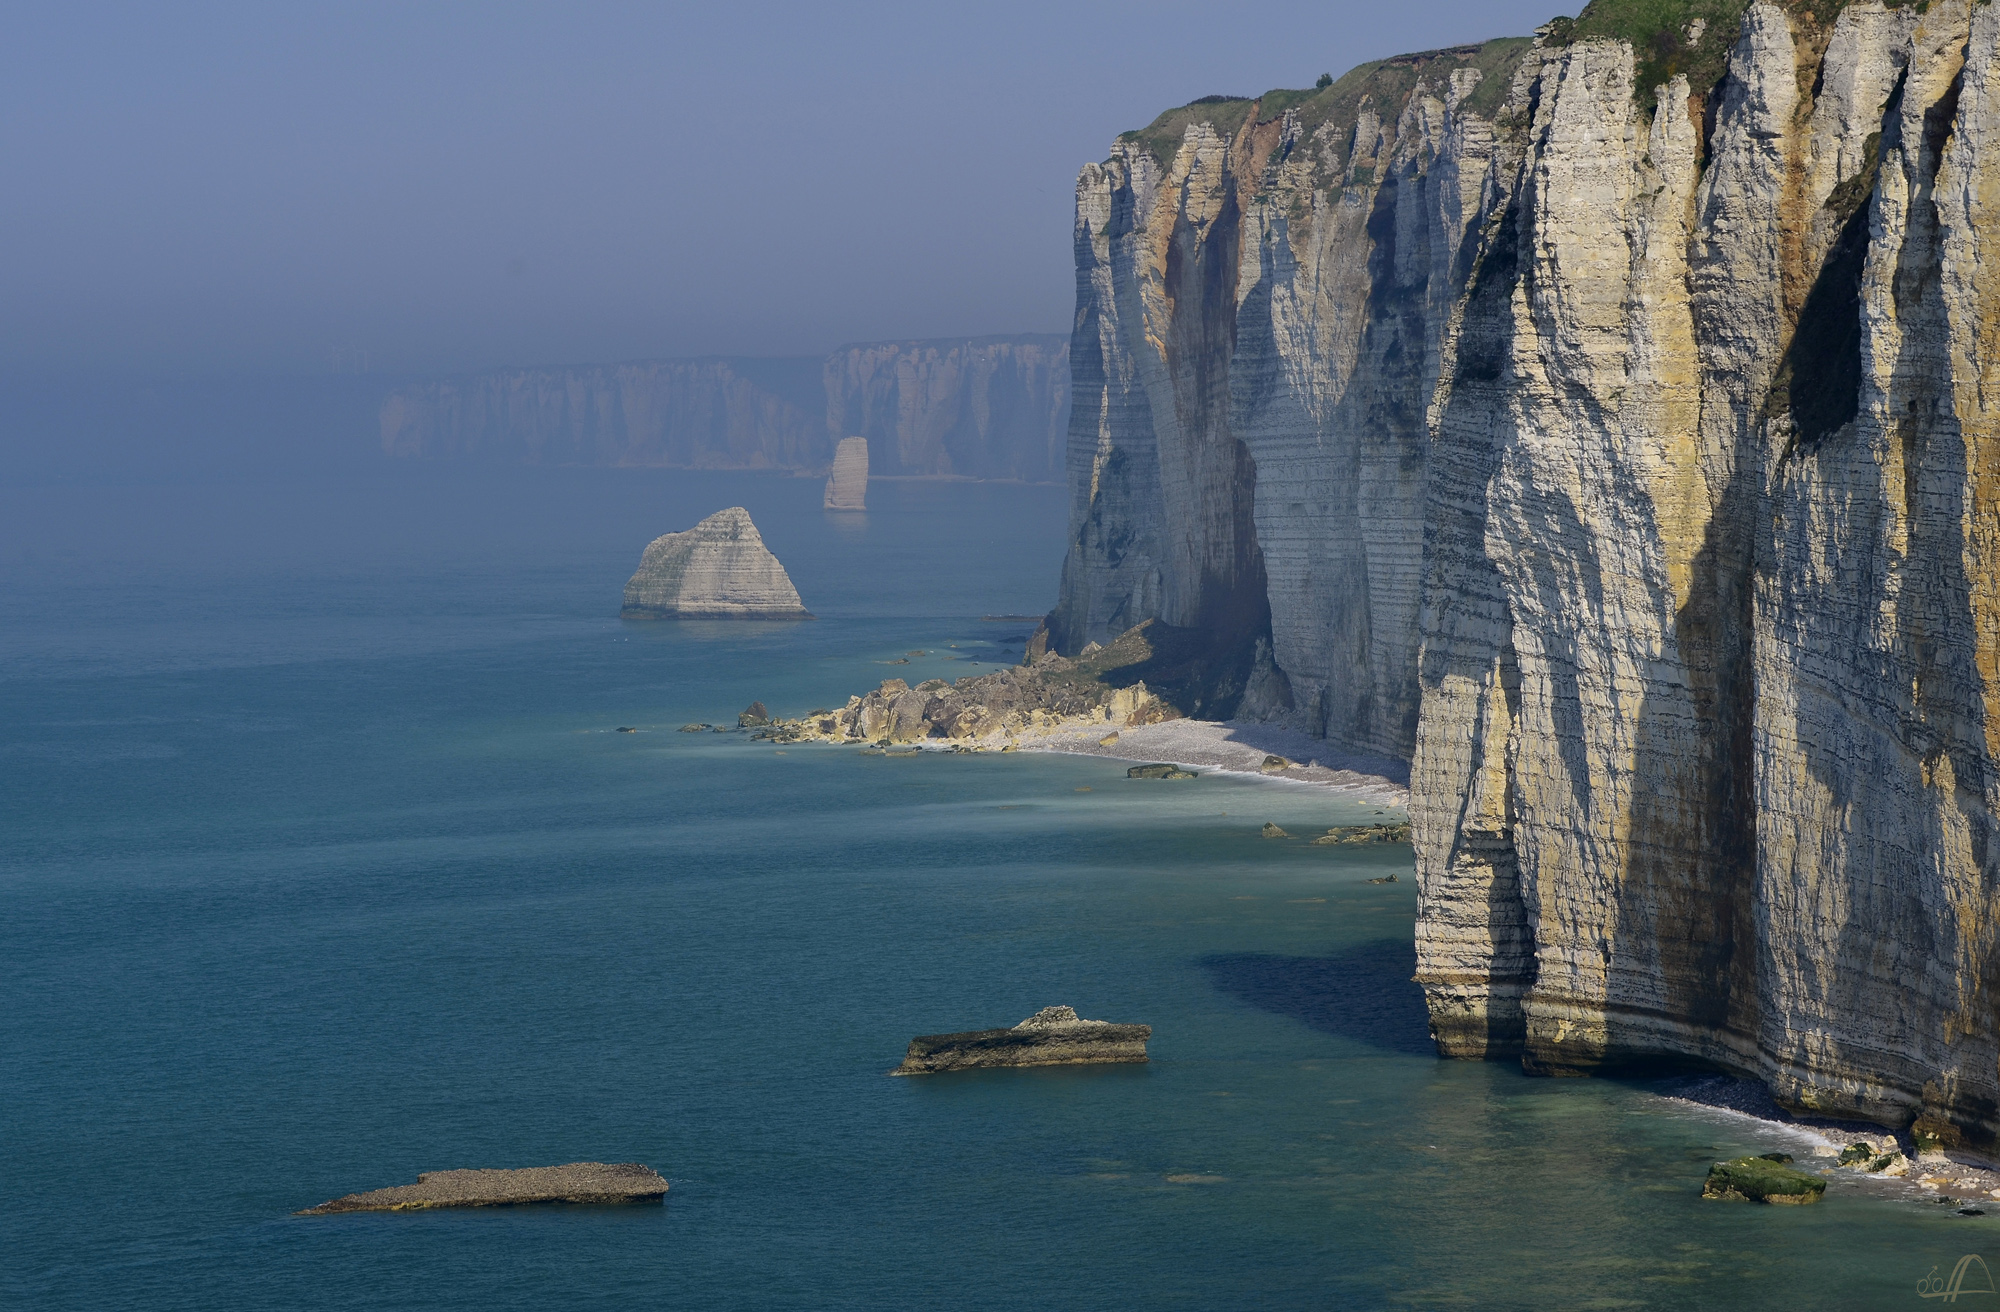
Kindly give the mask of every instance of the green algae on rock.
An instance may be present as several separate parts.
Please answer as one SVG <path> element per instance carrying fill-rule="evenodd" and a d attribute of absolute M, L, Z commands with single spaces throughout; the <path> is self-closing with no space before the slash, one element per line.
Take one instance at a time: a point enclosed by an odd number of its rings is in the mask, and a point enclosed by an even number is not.
<path fill-rule="evenodd" d="M 1793 1205 L 1803 1205 L 1819 1201 L 1826 1188 L 1825 1180 L 1790 1167 L 1792 1157 L 1781 1152 L 1717 1162 L 1710 1169 L 1702 1191 L 1702 1198 Z"/>
<path fill-rule="evenodd" d="M 1338 827 L 1327 830 L 1323 835 L 1312 840 L 1314 845 L 1339 845 L 1376 842 L 1391 843 L 1406 843 L 1411 841 L 1411 825 L 1407 822 L 1390 824 L 1376 824 Z"/>
<path fill-rule="evenodd" d="M 1152 1032 L 1149 1025 L 1116 1023 L 1080 1018 L 1072 1007 L 1058 1005 L 1045 1008 L 1011 1028 L 919 1036 L 911 1041 L 902 1064 L 890 1074 L 912 1075 L 981 1068 L 1116 1063 L 1143 1063 L 1149 1060 L 1145 1048 Z"/>

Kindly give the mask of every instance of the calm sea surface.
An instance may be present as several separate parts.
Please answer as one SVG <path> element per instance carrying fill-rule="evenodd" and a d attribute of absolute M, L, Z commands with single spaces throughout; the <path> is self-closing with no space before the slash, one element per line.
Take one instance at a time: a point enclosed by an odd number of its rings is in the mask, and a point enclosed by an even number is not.
<path fill-rule="evenodd" d="M 1666 1103 L 1636 1084 L 1528 1079 L 1507 1066 L 1436 1061 L 1413 984 L 1408 849 L 1321 849 L 1257 836 L 1266 819 L 1301 833 L 1378 814 L 1322 791 L 1245 780 L 1129 781 L 1115 762 L 1026 755 L 898 759 L 673 732 L 685 720 L 725 720 L 754 698 L 797 714 L 889 677 L 960 676 L 1011 658 L 1027 628 L 979 617 L 1046 609 L 1059 569 L 1065 505 L 1057 489 L 876 482 L 865 520 L 824 516 L 817 483 L 768 476 L 437 472 L 315 485 L 0 488 L 0 1306 L 22 1308 L 889 1308 L 1920 1308 L 1917 1280 L 1974 1252 L 2000 1268 L 2000 1221 L 1839 1194 L 1804 1210 L 1702 1203 L 1698 1187 L 1715 1156 L 1787 1146 L 1783 1132 Z M 618 591 L 647 539 L 730 504 L 747 505 L 821 620 L 791 624 L 621 624 Z M 294 1217 L 295 1209 L 442 1168 L 579 1161 L 644 1161 L 673 1182 L 665 1207 Z M 1009 1024 L 1050 1003 L 1156 1027 L 1151 1065 L 887 1079 L 912 1034 Z"/>

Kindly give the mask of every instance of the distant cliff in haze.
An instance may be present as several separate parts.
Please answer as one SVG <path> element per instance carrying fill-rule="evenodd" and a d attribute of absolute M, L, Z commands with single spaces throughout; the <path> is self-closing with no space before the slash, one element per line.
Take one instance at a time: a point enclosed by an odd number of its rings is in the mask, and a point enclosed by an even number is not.
<path fill-rule="evenodd" d="M 1068 340 L 1055 334 L 867 343 L 844 347 L 823 358 L 716 358 L 501 370 L 415 384 L 395 392 L 381 408 L 383 451 L 397 457 L 470 458 L 522 463 L 825 472 L 841 437 L 866 436 L 876 475 L 938 475 L 1048 482 L 1061 478 L 1069 399 Z"/>

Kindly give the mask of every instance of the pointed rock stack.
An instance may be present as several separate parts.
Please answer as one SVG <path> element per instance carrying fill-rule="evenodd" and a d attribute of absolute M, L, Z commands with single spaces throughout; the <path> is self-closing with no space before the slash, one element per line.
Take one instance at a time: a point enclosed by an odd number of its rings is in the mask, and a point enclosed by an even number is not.
<path fill-rule="evenodd" d="M 843 439 L 838 445 L 830 476 L 825 486 L 824 507 L 831 510 L 865 510 L 867 485 L 869 474 L 869 453 L 866 438 L 856 436 Z"/>
<path fill-rule="evenodd" d="M 646 547 L 640 566 L 625 587 L 621 618 L 812 618 L 779 560 L 767 549 L 746 509 L 735 507 L 716 512 L 688 531 L 663 535 Z"/>

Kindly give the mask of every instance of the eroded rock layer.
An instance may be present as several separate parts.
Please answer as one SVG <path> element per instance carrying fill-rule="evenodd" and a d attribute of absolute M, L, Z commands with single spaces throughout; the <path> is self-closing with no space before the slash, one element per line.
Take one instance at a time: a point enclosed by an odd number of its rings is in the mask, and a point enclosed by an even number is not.
<path fill-rule="evenodd" d="M 1689 3 L 1646 10 L 1593 6 L 1535 36 L 1369 64 L 1321 90 L 1191 104 L 1126 137 L 1078 179 L 1071 544 L 1051 633 L 1066 654 L 1152 618 L 1205 633 L 1236 656 L 1214 661 L 1210 705 L 1409 759 L 1420 895 L 1419 968 L 1441 1049 L 1568 1073 L 1657 1061 L 1696 1061 L 1762 1077 L 1787 1105 L 1908 1125 L 1989 1149 L 2000 1147 L 2000 846 L 1988 841 L 2000 795 L 2000 429 L 1989 406 L 2000 368 L 2000 12 L 1983 4 Z"/>

